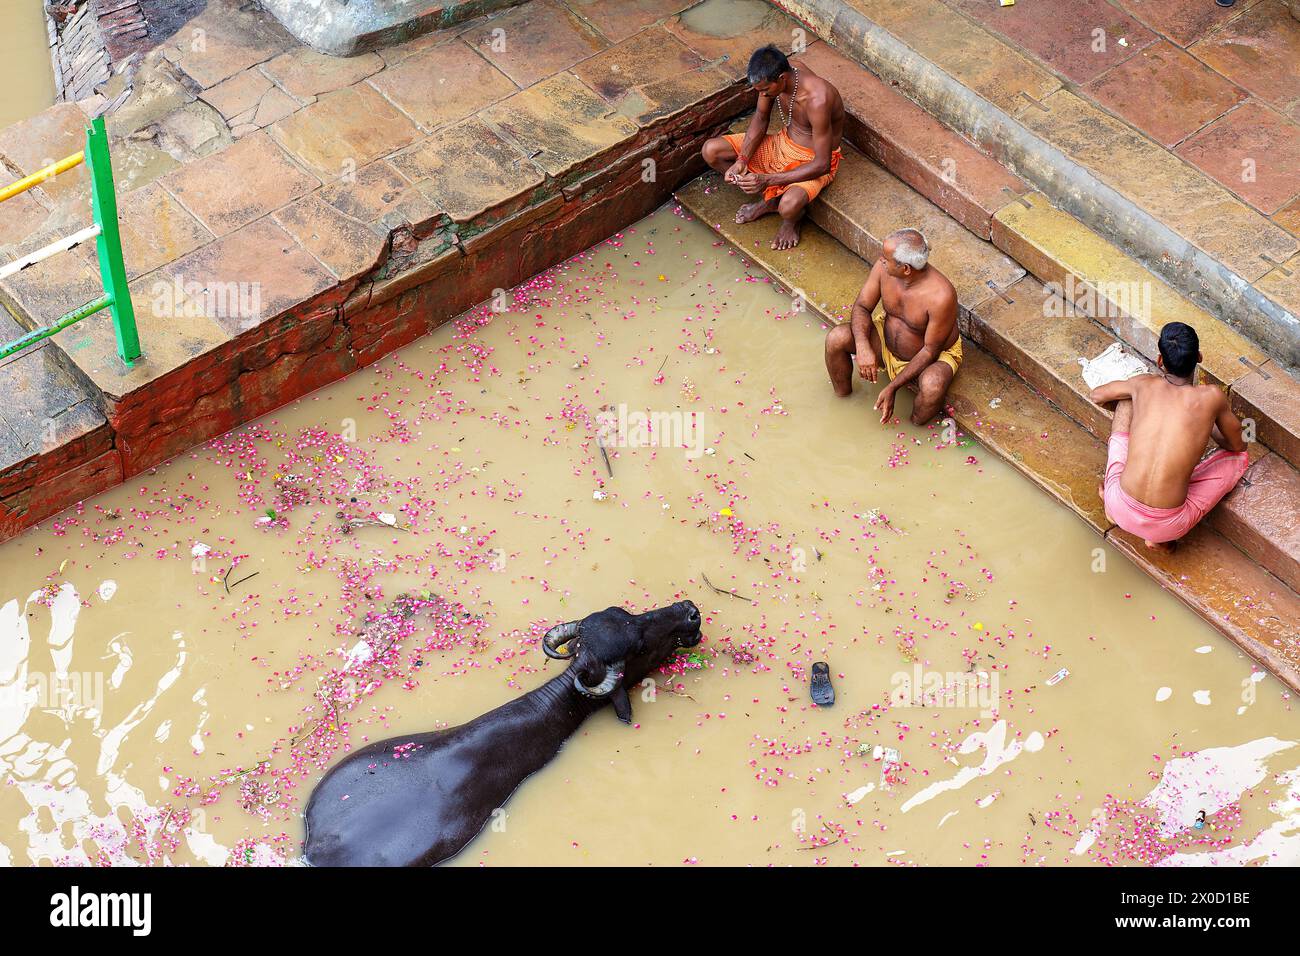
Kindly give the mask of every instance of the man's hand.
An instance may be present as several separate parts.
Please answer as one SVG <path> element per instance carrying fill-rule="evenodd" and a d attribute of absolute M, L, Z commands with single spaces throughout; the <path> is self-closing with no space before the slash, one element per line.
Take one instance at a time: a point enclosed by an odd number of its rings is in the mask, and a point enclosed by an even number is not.
<path fill-rule="evenodd" d="M 734 179 L 735 184 L 748 194 L 755 194 L 764 190 L 767 185 L 767 178 L 765 174 L 757 173 L 747 169 L 739 176 Z"/>
<path fill-rule="evenodd" d="M 881 366 L 878 357 L 869 349 L 858 348 L 858 368 L 861 378 L 873 384 L 877 382 Z"/>
<path fill-rule="evenodd" d="M 895 389 L 892 383 L 889 383 L 881 390 L 875 403 L 875 408 L 882 412 L 880 421 L 882 425 L 887 423 L 893 416 L 894 408 L 894 401 Z"/>
<path fill-rule="evenodd" d="M 747 164 L 744 159 L 738 157 L 736 161 L 724 174 L 724 181 L 733 184 L 738 182 L 739 178 L 747 173 Z"/>

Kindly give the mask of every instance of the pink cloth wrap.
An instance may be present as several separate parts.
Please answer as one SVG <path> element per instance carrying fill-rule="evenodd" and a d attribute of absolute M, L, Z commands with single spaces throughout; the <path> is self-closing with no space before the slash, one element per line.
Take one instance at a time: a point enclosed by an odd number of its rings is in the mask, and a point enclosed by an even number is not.
<path fill-rule="evenodd" d="M 1104 502 L 1107 515 L 1121 528 L 1148 541 L 1160 543 L 1178 540 L 1184 536 L 1238 483 L 1248 467 L 1248 453 L 1217 450 L 1200 461 L 1193 470 L 1184 504 L 1171 508 L 1155 508 L 1139 502 L 1121 489 L 1120 480 L 1126 465 L 1129 447 L 1129 433 L 1115 433 L 1110 436 L 1104 484 Z"/>

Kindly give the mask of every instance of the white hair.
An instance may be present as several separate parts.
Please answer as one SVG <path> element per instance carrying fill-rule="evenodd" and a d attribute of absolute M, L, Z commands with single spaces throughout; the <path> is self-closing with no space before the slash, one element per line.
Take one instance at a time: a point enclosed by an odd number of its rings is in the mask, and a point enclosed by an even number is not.
<path fill-rule="evenodd" d="M 930 248 L 923 234 L 914 228 L 903 228 L 890 233 L 885 239 L 886 243 L 893 241 L 894 245 L 893 259 L 897 264 L 908 266 L 917 270 L 923 269 L 927 264 Z"/>

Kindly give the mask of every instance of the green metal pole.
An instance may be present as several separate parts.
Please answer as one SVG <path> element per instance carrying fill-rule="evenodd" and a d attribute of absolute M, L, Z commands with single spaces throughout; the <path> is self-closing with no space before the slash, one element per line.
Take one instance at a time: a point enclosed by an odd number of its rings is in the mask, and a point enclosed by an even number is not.
<path fill-rule="evenodd" d="M 133 308 L 122 255 L 117 207 L 107 135 L 103 116 L 95 118 L 87 129 L 85 157 L 91 174 L 93 220 L 101 229 L 96 241 L 101 281 L 110 301 L 119 356 L 128 368 L 141 355 Z"/>

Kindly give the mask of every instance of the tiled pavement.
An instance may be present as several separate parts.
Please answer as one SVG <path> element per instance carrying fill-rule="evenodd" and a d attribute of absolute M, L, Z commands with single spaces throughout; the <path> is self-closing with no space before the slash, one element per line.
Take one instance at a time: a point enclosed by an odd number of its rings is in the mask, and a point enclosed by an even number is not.
<path fill-rule="evenodd" d="M 1003 8 L 996 0 L 943 0 L 993 33 L 1004 36 L 1045 68 L 1078 85 L 1076 91 L 1206 173 L 1277 224 L 1300 237 L 1300 22 L 1292 17 L 1284 0 L 1240 0 L 1231 8 L 1220 8 L 1211 0 L 1024 0 Z"/>
<path fill-rule="evenodd" d="M 588 245 L 666 199 L 675 183 L 699 168 L 698 141 L 751 103 L 733 61 L 769 39 L 790 46 L 798 25 L 761 0 L 537 0 L 355 58 L 328 58 L 297 42 L 270 18 L 238 0 L 211 0 L 204 11 L 87 101 L 59 104 L 0 133 L 0 182 L 8 183 L 82 147 L 86 121 L 131 85 L 131 95 L 108 115 L 126 262 L 145 356 L 129 371 L 118 359 L 107 315 L 92 317 L 0 367 L 9 395 L 41 388 L 39 415 L 0 420 L 0 494 L 0 538 L 96 488 L 85 481 L 86 455 L 115 454 L 117 481 L 376 358 L 490 294 L 483 282 L 511 284 Z M 0 206 L 0 261 L 10 261 L 90 223 L 88 180 L 83 166 Z M 41 326 L 99 294 L 93 250 L 83 246 L 0 282 L 0 300 L 24 328 Z M 92 407 L 104 449 L 82 442 L 83 457 L 72 463 L 48 452 L 50 421 L 78 421 Z M 45 504 L 15 494 L 21 477 L 62 484 Z M 644 185 L 640 161 L 654 155 L 664 182 Z"/>

